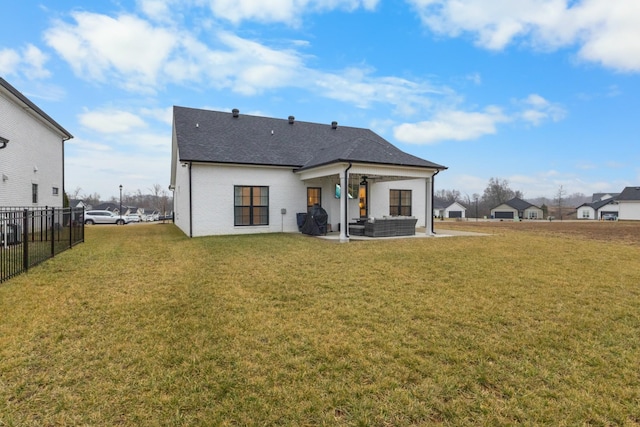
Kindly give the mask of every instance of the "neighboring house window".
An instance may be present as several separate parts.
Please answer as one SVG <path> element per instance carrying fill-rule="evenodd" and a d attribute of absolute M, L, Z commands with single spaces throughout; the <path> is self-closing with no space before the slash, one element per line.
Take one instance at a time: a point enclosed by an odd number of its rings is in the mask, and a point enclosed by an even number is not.
<path fill-rule="evenodd" d="M 53 187 L 52 190 L 52 195 L 57 196 L 59 195 L 59 188 L 57 187 Z"/>
<path fill-rule="evenodd" d="M 257 186 L 235 186 L 234 189 L 234 225 L 238 226 L 255 225 L 269 225 L 269 220 L 268 212 L 269 210 L 269 187 Z"/>
<path fill-rule="evenodd" d="M 590 214 L 588 210 L 583 210 L 582 213 L 582 218 L 584 219 L 588 219 L 590 218 Z"/>
<path fill-rule="evenodd" d="M 32 182 L 32 203 L 38 203 L 38 184 L 33 184 Z"/>
<path fill-rule="evenodd" d="M 411 216 L 412 207 L 411 204 L 412 198 L 412 194 L 411 190 L 390 190 L 390 207 L 389 211 L 391 216 Z"/>
<path fill-rule="evenodd" d="M 307 190 L 307 212 L 309 212 L 315 203 L 321 206 L 321 188 L 317 187 L 308 187 Z"/>

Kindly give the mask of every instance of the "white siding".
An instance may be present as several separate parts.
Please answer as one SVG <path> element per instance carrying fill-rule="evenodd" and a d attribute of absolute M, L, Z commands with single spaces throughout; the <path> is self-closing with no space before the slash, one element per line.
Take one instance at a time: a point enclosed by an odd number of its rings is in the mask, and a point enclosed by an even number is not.
<path fill-rule="evenodd" d="M 176 179 L 175 186 L 173 193 L 173 200 L 174 204 L 173 208 L 174 212 L 174 222 L 185 234 L 190 235 L 190 225 L 189 220 L 190 216 L 189 193 L 189 165 L 177 163 L 174 171 Z"/>
<path fill-rule="evenodd" d="M 390 190 L 411 190 L 412 202 L 411 210 L 413 216 L 418 219 L 417 226 L 425 227 L 425 218 L 426 204 L 425 206 L 426 183 L 426 179 L 412 179 L 410 180 L 401 180 L 376 183 L 370 186 L 370 216 L 379 218 L 389 215 L 390 203 Z M 357 200 L 352 209 L 350 205 L 350 212 L 354 212 L 357 217 Z"/>
<path fill-rule="evenodd" d="M 620 201 L 618 205 L 619 209 L 619 220 L 640 220 L 640 201 Z"/>
<path fill-rule="evenodd" d="M 494 219 L 496 217 L 496 213 L 499 212 L 511 212 L 513 213 L 513 217 L 514 219 L 518 217 L 518 210 L 511 207 L 506 204 L 503 204 L 491 210 L 491 215 Z"/>
<path fill-rule="evenodd" d="M 543 219 L 543 213 L 542 209 L 535 207 L 531 207 L 524 210 L 523 215 L 524 213 L 524 218 L 522 219 Z"/>
<path fill-rule="evenodd" d="M 6 148 L 0 150 L 0 206 L 16 206 L 35 207 L 39 206 L 62 207 L 63 203 L 63 147 L 62 136 L 53 131 L 30 113 L 26 111 L 9 98 L 0 93 L 0 136 L 10 140 Z M 32 203 L 32 184 L 38 184 L 38 204 Z M 53 195 L 53 187 L 58 188 L 58 195 Z"/>
<path fill-rule="evenodd" d="M 595 219 L 595 212 L 593 208 L 588 206 L 582 206 L 577 209 L 577 214 L 576 218 L 579 219 L 591 219 L 591 220 Z"/>
<path fill-rule="evenodd" d="M 454 202 L 454 203 L 448 206 L 445 210 L 445 216 L 446 218 L 450 218 L 450 212 L 453 211 L 460 211 L 462 216 L 460 217 L 462 218 L 466 218 L 466 208 L 458 202 Z"/>
<path fill-rule="evenodd" d="M 296 212 L 306 212 L 306 185 L 289 169 L 230 166 L 196 164 L 192 165 L 192 200 L 193 236 L 283 232 L 298 232 L 296 216 Z M 247 186 L 269 186 L 269 225 L 249 226 L 234 226 L 234 189 L 236 185 Z M 182 216 L 178 226 L 188 234 L 188 228 L 184 229 L 184 223 L 189 221 Z M 286 214 L 281 215 L 281 209 L 286 209 Z"/>

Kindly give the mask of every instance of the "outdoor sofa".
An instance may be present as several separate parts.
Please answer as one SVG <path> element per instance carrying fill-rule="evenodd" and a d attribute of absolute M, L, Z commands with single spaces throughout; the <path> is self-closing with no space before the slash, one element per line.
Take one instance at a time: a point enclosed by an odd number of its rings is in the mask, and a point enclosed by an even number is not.
<path fill-rule="evenodd" d="M 370 218 L 363 224 L 364 228 L 362 230 L 361 226 L 350 226 L 350 234 L 360 235 L 360 234 L 370 237 L 380 237 L 403 236 L 415 235 L 415 229 L 417 221 L 417 218 L 404 216 L 388 216 L 390 217 L 376 218 Z M 356 227 L 359 229 L 356 231 Z"/>

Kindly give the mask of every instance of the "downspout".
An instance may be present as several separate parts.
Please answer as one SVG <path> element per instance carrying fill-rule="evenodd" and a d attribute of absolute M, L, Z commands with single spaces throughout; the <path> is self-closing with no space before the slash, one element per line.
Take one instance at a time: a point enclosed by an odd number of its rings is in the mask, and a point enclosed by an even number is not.
<path fill-rule="evenodd" d="M 193 236 L 193 217 L 192 190 L 192 163 L 190 160 L 188 169 L 189 179 L 189 237 L 192 238 Z"/>
<path fill-rule="evenodd" d="M 432 189 L 431 190 L 431 208 L 429 214 L 430 216 L 431 214 L 431 234 L 436 234 L 434 230 L 433 208 L 434 204 L 434 198 L 435 184 L 434 186 L 435 181 L 435 177 L 440 171 L 441 170 L 436 170 L 436 172 L 432 175 L 431 182 Z"/>
<path fill-rule="evenodd" d="M 62 206 L 64 209 L 64 198 L 66 197 L 65 176 L 65 145 L 64 143 L 72 138 L 73 137 L 62 138 L 62 193 L 63 201 Z"/>
<path fill-rule="evenodd" d="M 344 173 L 345 181 L 345 188 L 342 190 L 344 195 L 345 211 L 345 217 L 343 218 L 345 230 L 345 234 L 346 238 L 350 238 L 349 234 L 348 209 L 348 171 L 352 168 L 352 164 L 353 163 L 349 162 L 349 166 L 345 169 Z"/>

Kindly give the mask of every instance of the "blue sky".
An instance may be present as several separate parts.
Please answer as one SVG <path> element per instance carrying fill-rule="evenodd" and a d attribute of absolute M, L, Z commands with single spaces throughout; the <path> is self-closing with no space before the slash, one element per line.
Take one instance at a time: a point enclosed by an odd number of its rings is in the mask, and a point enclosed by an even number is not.
<path fill-rule="evenodd" d="M 103 0 L 98 2 L 21 0 L 12 3 L 0 31 L 0 74 L 76 137 L 66 143 L 66 191 L 72 193 L 80 187 L 80 195 L 97 193 L 104 199 L 117 195 L 119 183 L 128 192 L 148 193 L 154 184 L 169 187 L 172 105 L 230 111 L 284 118 L 294 114 L 295 120 L 370 128 L 406 152 L 450 167 L 436 177 L 436 190 L 459 190 L 463 195 L 481 194 L 491 177 L 506 179 L 513 190 L 523 191 L 525 198 L 554 197 L 561 185 L 566 193 L 620 192 L 625 186 L 640 185 L 640 5 L 637 0 L 329 0 Z"/>

